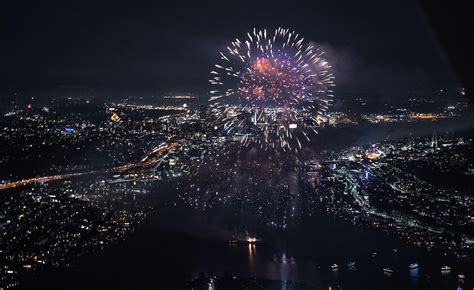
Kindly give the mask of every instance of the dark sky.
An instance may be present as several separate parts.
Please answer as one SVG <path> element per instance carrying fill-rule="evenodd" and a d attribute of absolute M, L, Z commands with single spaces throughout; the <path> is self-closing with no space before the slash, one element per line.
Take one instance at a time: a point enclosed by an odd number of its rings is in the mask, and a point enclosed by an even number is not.
<path fill-rule="evenodd" d="M 151 94 L 163 92 L 188 92 L 203 94 L 209 89 L 207 79 L 218 52 L 236 37 L 243 37 L 252 27 L 273 29 L 279 26 L 295 29 L 307 39 L 321 44 L 327 51 L 328 60 L 333 63 L 339 91 L 358 92 L 381 92 L 431 88 L 448 84 L 453 80 L 452 74 L 421 11 L 415 1 L 291 1 L 235 1 L 201 1 L 109 1 L 63 1 L 59 2 L 37 1 L 32 2 L 14 1 L 2 5 L 0 32 L 0 90 L 9 92 L 15 90 L 32 93 L 59 92 L 63 93 L 132 94 Z"/>

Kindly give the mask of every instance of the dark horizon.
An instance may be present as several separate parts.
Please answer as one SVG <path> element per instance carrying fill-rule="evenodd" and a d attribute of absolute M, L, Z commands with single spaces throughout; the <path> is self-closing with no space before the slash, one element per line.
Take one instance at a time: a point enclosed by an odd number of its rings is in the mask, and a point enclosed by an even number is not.
<path fill-rule="evenodd" d="M 1 48 L 0 92 L 4 94 L 65 95 L 148 95 L 168 93 L 191 93 L 204 96 L 209 90 L 208 79 L 211 68 L 217 59 L 219 51 L 224 49 L 235 38 L 241 38 L 254 27 L 273 29 L 280 26 L 294 29 L 309 41 L 315 41 L 326 50 L 327 57 L 333 66 L 338 92 L 392 93 L 456 87 L 458 83 L 418 4 L 413 1 L 396 1 L 384 2 L 383 6 L 374 1 L 344 4 L 326 3 L 249 2 L 237 2 L 228 7 L 218 2 L 192 2 L 185 5 L 178 3 L 151 3 L 129 6 L 124 2 L 110 4 L 85 2 L 75 5 L 54 3 L 7 4 L 5 22 L 0 28 L 4 44 Z"/>

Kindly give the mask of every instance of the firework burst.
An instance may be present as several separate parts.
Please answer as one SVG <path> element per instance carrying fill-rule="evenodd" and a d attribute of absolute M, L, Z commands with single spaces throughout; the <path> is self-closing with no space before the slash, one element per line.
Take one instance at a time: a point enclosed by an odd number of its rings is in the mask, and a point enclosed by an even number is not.
<path fill-rule="evenodd" d="M 317 45 L 305 42 L 303 37 L 288 29 L 278 28 L 271 34 L 265 29 L 248 33 L 243 41 L 236 39 L 220 55 L 220 59 L 211 72 L 210 84 L 214 87 L 210 92 L 213 113 L 217 116 L 216 120 L 225 131 L 241 137 L 241 144 L 246 145 L 256 142 L 266 149 L 270 148 L 297 151 L 302 148 L 301 139 L 310 140 L 310 132 L 317 133 L 317 127 L 325 121 L 325 112 L 331 104 L 333 96 L 334 78 L 330 70 L 331 66 L 324 58 L 324 52 Z"/>

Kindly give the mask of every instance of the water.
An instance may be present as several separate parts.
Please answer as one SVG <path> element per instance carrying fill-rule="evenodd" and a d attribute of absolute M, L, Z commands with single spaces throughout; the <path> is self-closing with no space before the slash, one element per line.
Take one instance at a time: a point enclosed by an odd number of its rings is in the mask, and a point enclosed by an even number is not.
<path fill-rule="evenodd" d="M 27 277 L 21 288 L 27 289 L 173 289 L 183 285 L 185 281 L 196 278 L 201 272 L 207 275 L 221 275 L 226 273 L 240 277 L 261 277 L 272 280 L 295 281 L 320 289 L 327 289 L 339 285 L 344 289 L 454 289 L 458 286 L 457 273 L 462 272 L 472 278 L 472 270 L 452 258 L 410 247 L 393 237 L 369 230 L 364 230 L 346 222 L 334 219 L 323 214 L 304 219 L 300 224 L 285 232 L 259 231 L 264 240 L 254 245 L 242 244 L 231 246 L 227 243 L 227 233 L 229 226 L 218 223 L 210 213 L 162 203 L 165 198 L 164 190 L 171 195 L 172 190 L 164 189 L 153 195 L 158 206 L 143 225 L 126 240 L 108 247 L 101 251 L 87 255 L 79 259 L 66 269 L 49 269 Z M 442 276 L 439 268 L 445 264 L 454 266 L 451 275 Z M 383 268 L 388 266 L 395 270 L 391 278 L 383 274 Z M 421 265 L 418 271 L 408 271 L 408 265 L 415 262 Z M 346 264 L 351 261 L 356 261 L 356 270 L 349 270 Z M 329 269 L 332 263 L 339 263 L 339 270 L 335 272 Z M 372 257 L 373 251 L 378 253 L 376 257 Z"/>
<path fill-rule="evenodd" d="M 301 219 L 298 223 L 284 231 L 267 229 L 257 218 L 242 213 L 236 217 L 230 209 L 224 208 L 207 211 L 195 210 L 179 204 L 174 206 L 176 191 L 162 183 L 151 193 L 150 200 L 156 206 L 145 223 L 124 241 L 108 246 L 104 250 L 89 254 L 74 261 L 68 269 L 49 269 L 31 274 L 21 284 L 21 289 L 180 289 L 184 282 L 195 278 L 201 273 L 208 275 L 222 275 L 226 273 L 240 277 L 260 277 L 272 280 L 291 280 L 320 289 L 337 289 L 337 285 L 344 289 L 458 289 L 457 273 L 464 273 L 468 279 L 474 275 L 473 267 L 437 252 L 429 252 L 403 243 L 396 237 L 370 230 L 333 218 L 322 213 Z M 237 232 L 241 232 L 243 224 L 261 237 L 263 241 L 254 245 L 242 244 L 230 247 L 227 242 Z M 452 273 L 441 276 L 440 268 L 444 265 L 452 265 Z M 395 272 L 389 277 L 382 272 L 385 267 L 391 267 Z M 417 271 L 409 271 L 408 266 L 417 262 L 420 266 Z M 351 270 L 346 266 L 351 260 L 356 262 L 356 270 Z M 332 263 L 339 263 L 339 270 L 335 272 L 330 269 Z M 472 289 L 472 283 L 467 280 L 462 289 Z M 433 130 L 423 130 L 428 136 Z M 375 258 L 371 257 L 374 252 L 378 253 Z M 359 143 L 356 139 L 348 142 Z M 278 289 L 286 289 L 284 284 Z M 367 136 L 356 137 L 361 140 Z"/>

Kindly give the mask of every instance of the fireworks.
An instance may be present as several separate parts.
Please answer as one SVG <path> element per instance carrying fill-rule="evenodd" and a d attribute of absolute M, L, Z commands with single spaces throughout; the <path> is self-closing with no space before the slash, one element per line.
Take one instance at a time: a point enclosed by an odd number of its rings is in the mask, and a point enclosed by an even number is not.
<path fill-rule="evenodd" d="M 280 148 L 284 150 L 301 149 L 301 138 L 310 139 L 310 132 L 317 133 L 316 127 L 325 121 L 325 112 L 331 104 L 333 94 L 334 78 L 330 70 L 331 66 L 324 58 L 324 53 L 319 47 L 310 43 L 306 44 L 303 38 L 295 32 L 288 29 L 278 28 L 272 33 L 262 30 L 254 29 L 252 33 L 248 33 L 244 41 L 237 39 L 233 41 L 226 51 L 220 53 L 220 59 L 211 72 L 210 84 L 214 87 L 210 92 L 213 113 L 217 116 L 216 120 L 227 133 L 233 133 L 241 137 L 241 143 L 246 146 L 252 142 L 260 143 L 262 148 Z"/>

